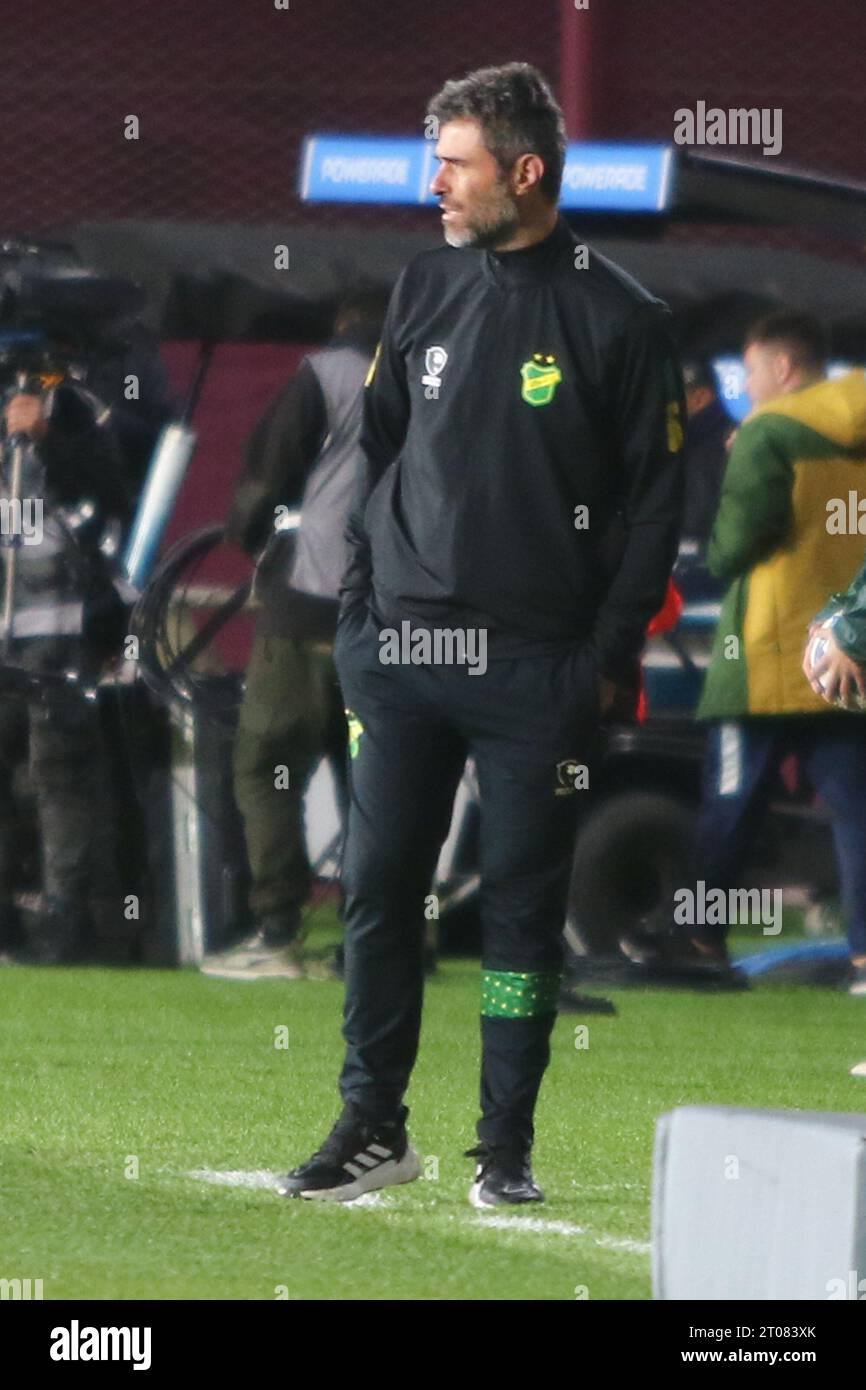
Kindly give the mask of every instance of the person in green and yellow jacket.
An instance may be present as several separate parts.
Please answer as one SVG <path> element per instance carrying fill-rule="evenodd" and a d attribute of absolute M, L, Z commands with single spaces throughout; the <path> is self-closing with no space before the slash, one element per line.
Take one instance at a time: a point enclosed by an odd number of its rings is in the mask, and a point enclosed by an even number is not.
<path fill-rule="evenodd" d="M 803 647 L 816 612 L 844 587 L 863 560 L 859 499 L 866 496 L 866 377 L 861 370 L 827 380 L 825 343 L 820 325 L 806 315 L 782 311 L 762 319 L 749 333 L 746 344 L 747 388 L 754 407 L 740 428 L 729 459 L 707 555 L 709 570 L 728 585 L 697 717 L 710 721 L 697 842 L 697 902 L 707 903 L 710 889 L 719 889 L 712 921 L 674 920 L 686 926 L 683 955 L 724 975 L 730 970 L 725 941 L 734 908 L 721 911 L 719 904 L 753 902 L 734 889 L 759 817 L 766 808 L 780 762 L 791 754 L 830 809 L 852 960 L 853 986 L 866 984 L 866 713 L 829 704 L 803 674 Z"/>

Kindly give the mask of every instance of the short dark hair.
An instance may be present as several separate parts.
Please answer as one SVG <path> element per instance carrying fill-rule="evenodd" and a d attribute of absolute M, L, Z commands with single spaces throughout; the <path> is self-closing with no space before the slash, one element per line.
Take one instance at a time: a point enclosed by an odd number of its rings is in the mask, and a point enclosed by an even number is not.
<path fill-rule="evenodd" d="M 428 113 L 441 123 L 470 117 L 480 125 L 485 146 L 494 157 L 504 173 L 510 170 L 521 153 L 533 153 L 542 159 L 544 169 L 539 188 L 550 201 L 557 201 L 560 191 L 566 146 L 564 118 L 549 85 L 538 69 L 526 63 L 515 62 L 498 67 L 481 68 L 459 79 L 448 80 L 428 105 Z"/>
<path fill-rule="evenodd" d="M 391 291 L 383 284 L 356 284 L 344 291 L 336 306 L 336 319 L 352 317 L 376 329 L 380 329 L 388 306 Z"/>
<path fill-rule="evenodd" d="M 768 314 L 756 321 L 748 330 L 745 346 L 758 345 L 773 345 L 781 348 L 789 353 L 795 366 L 814 371 L 825 368 L 829 350 L 826 332 L 819 320 L 810 314 L 788 310 L 780 310 Z"/>

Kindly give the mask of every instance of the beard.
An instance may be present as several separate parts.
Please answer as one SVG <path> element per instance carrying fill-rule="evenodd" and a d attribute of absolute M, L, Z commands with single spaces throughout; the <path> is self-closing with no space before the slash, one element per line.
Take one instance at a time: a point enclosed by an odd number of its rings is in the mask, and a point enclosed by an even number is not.
<path fill-rule="evenodd" d="M 494 249 L 498 245 L 511 239 L 519 225 L 519 220 L 516 203 L 505 181 L 495 183 L 482 202 L 476 203 L 463 228 L 459 230 L 445 225 L 443 231 L 447 244 L 457 248 Z"/>

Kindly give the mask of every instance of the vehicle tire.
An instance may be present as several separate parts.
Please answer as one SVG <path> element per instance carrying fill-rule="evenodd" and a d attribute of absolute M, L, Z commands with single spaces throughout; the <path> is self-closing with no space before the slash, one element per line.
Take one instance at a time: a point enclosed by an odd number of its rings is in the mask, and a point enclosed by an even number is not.
<path fill-rule="evenodd" d="M 580 955 L 612 955 L 618 953 L 623 939 L 651 944 L 671 931 L 675 890 L 690 883 L 693 845 L 694 811 L 687 803 L 653 792 L 622 792 L 607 799 L 589 817 L 577 836 L 569 891 L 566 932 L 567 944 Z"/>

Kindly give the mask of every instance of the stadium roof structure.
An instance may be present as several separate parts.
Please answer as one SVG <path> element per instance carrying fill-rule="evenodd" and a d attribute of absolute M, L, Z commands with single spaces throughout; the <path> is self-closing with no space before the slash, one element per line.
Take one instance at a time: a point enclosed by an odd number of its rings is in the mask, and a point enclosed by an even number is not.
<path fill-rule="evenodd" d="M 837 240 L 852 242 L 862 249 L 866 244 L 866 185 L 765 162 L 759 165 L 724 157 L 712 157 L 689 152 L 680 154 L 677 169 L 676 201 L 672 211 L 679 221 L 719 221 L 783 227 L 826 234 Z"/>

